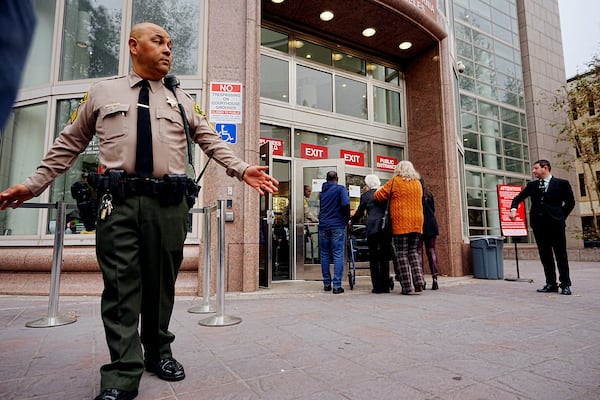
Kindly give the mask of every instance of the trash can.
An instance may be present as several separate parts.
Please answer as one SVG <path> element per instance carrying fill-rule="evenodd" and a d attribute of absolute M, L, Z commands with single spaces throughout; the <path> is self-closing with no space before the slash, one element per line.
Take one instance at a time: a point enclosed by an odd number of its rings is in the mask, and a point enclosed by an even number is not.
<path fill-rule="evenodd" d="M 472 262 L 473 274 L 475 278 L 486 279 L 503 279 L 503 243 L 504 237 L 500 236 L 469 236 L 472 256 Z"/>

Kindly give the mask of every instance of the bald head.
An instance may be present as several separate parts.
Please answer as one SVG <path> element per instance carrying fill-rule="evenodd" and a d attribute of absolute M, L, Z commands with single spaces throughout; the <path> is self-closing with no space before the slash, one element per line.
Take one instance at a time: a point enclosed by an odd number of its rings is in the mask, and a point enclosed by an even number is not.
<path fill-rule="evenodd" d="M 172 55 L 171 50 L 172 44 L 170 35 L 161 26 L 148 22 L 143 22 L 133 26 L 130 33 L 129 42 L 128 42 L 133 64 L 133 69 L 140 77 L 150 80 L 159 80 L 166 76 L 170 69 L 172 61 Z"/>

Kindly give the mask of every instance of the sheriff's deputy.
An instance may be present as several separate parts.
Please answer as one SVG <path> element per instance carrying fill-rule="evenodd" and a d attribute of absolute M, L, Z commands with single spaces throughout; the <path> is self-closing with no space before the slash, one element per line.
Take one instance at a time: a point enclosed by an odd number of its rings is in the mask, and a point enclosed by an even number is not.
<path fill-rule="evenodd" d="M 104 282 L 101 310 L 111 362 L 101 367 L 101 388 L 96 400 L 122 400 L 135 398 L 144 368 L 164 380 L 177 381 L 185 378 L 184 367 L 173 358 L 171 348 L 174 336 L 168 329 L 174 303 L 175 282 L 183 256 L 183 246 L 187 231 L 188 202 L 183 197 L 174 205 L 164 205 L 162 188 L 171 188 L 160 181 L 167 175 L 184 175 L 187 161 L 187 144 L 183 121 L 177 99 L 182 103 L 188 121 L 191 140 L 196 143 L 232 176 L 244 181 L 260 193 L 277 191 L 278 182 L 266 173 L 265 166 L 250 166 L 236 156 L 212 129 L 201 110 L 188 95 L 178 89 L 177 96 L 162 83 L 172 64 L 171 37 L 163 28 L 151 23 L 141 23 L 132 27 L 128 43 L 134 69 L 126 76 L 102 81 L 92 86 L 69 123 L 61 133 L 33 175 L 22 184 L 17 184 L 0 193 L 0 209 L 16 208 L 26 201 L 41 194 L 51 182 L 70 167 L 95 134 L 99 140 L 99 159 L 103 171 L 121 171 L 118 182 L 104 190 L 96 233 L 96 251 Z M 137 327 L 141 316 L 140 333 Z"/>

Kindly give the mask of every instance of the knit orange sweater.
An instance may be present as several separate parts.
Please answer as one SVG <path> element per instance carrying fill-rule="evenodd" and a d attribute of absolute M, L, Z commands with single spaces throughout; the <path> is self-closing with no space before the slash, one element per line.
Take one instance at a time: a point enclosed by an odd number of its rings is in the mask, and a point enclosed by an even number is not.
<path fill-rule="evenodd" d="M 381 202 L 387 201 L 390 195 L 390 190 L 392 190 L 390 205 L 390 214 L 392 222 L 392 235 L 398 235 L 412 233 L 422 233 L 424 219 L 422 203 L 422 187 L 419 180 L 405 180 L 396 175 L 393 179 L 388 180 L 385 185 L 379 188 L 374 195 L 375 200 Z"/>

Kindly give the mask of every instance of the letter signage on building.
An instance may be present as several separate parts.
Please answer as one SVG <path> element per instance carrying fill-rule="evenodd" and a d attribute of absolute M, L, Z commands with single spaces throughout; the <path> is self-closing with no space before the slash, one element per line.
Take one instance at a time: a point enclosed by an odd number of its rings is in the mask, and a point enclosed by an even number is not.
<path fill-rule="evenodd" d="M 365 158 L 364 153 L 341 149 L 340 152 L 340 158 L 343 158 L 345 165 L 358 166 L 363 167 L 365 164 Z"/>
<path fill-rule="evenodd" d="M 398 163 L 398 159 L 396 158 L 385 156 L 377 155 L 376 158 L 376 169 L 388 171 L 394 171 L 395 167 Z"/>
<path fill-rule="evenodd" d="M 328 147 L 310 144 L 301 143 L 300 149 L 301 151 L 300 157 L 306 159 L 328 159 Z"/>
<path fill-rule="evenodd" d="M 268 142 L 272 142 L 272 150 L 273 148 L 272 154 L 278 156 L 283 156 L 284 154 L 284 141 L 279 139 L 269 138 L 263 138 L 261 137 L 259 141 L 260 146 Z"/>
<path fill-rule="evenodd" d="M 243 102 L 242 91 L 242 83 L 212 82 L 210 85 L 209 121 L 213 123 L 219 123 L 242 124 L 242 106 Z"/>

